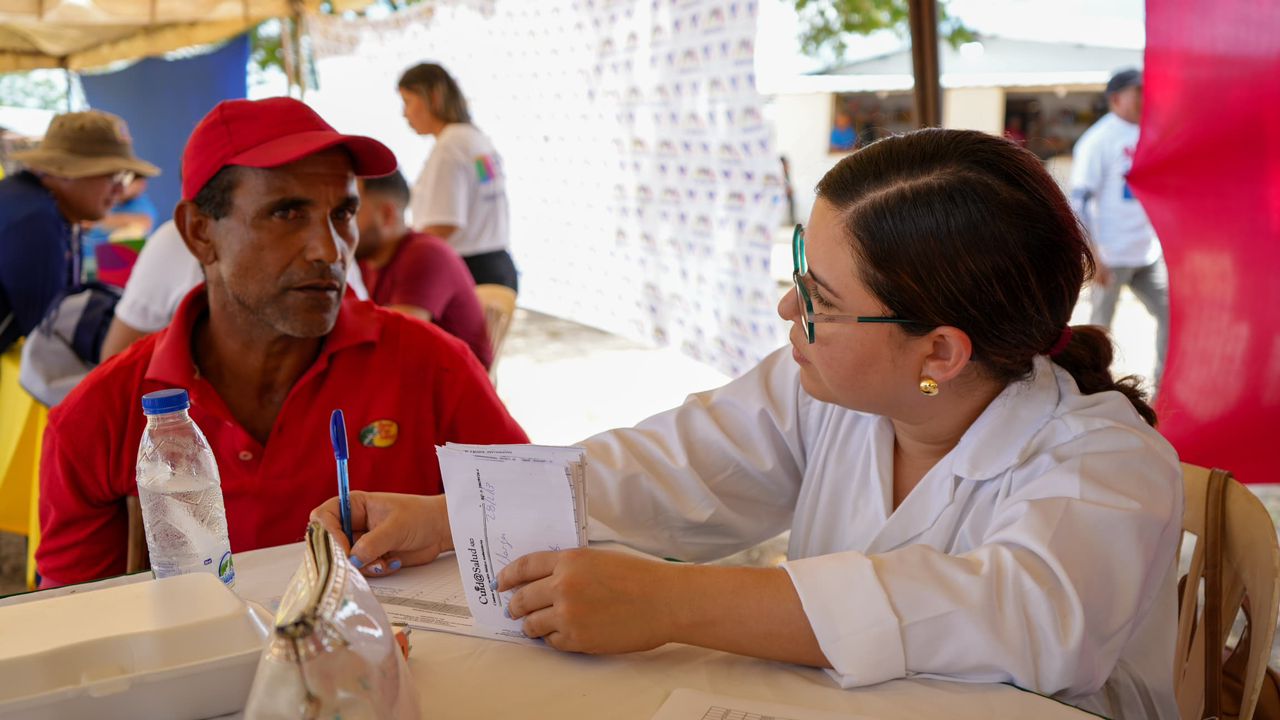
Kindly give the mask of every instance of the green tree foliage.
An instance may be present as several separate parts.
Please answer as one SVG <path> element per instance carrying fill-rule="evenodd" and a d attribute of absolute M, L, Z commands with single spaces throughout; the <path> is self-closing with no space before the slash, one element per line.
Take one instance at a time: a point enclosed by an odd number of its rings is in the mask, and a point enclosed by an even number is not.
<path fill-rule="evenodd" d="M 905 38 L 909 36 L 909 19 L 908 0 L 793 0 L 802 25 L 800 37 L 802 51 L 807 55 L 826 58 L 837 64 L 843 60 L 848 49 L 847 40 L 850 35 L 868 35 L 881 30 L 890 30 Z M 939 35 L 954 47 L 976 39 L 976 35 L 958 18 L 949 16 L 943 3 L 938 4 Z"/>
<path fill-rule="evenodd" d="M 0 106 L 35 108 L 60 112 L 67 110 L 67 76 L 62 70 L 37 70 L 33 71 L 0 74 Z"/>

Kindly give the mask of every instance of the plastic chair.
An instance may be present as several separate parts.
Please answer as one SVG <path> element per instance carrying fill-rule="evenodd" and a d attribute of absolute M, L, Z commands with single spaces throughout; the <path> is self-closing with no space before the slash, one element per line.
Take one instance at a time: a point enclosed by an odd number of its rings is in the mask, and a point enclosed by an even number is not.
<path fill-rule="evenodd" d="M 490 378 L 496 382 L 496 368 L 505 337 L 509 329 L 515 310 L 517 293 L 512 289 L 500 284 L 481 284 L 476 286 L 476 292 L 485 315 L 486 329 L 492 352 L 492 360 L 489 370 Z"/>
<path fill-rule="evenodd" d="M 26 580 L 29 590 L 35 587 L 34 551 L 39 541 L 38 499 L 40 454 L 48 410 L 25 391 L 18 383 L 21 353 L 21 342 L 0 356 L 0 531 L 27 536 L 27 565 Z"/>
<path fill-rule="evenodd" d="M 1253 717 L 1271 651 L 1280 603 L 1280 547 L 1271 517 L 1259 498 L 1225 472 L 1183 463 L 1185 502 L 1183 531 L 1196 536 L 1190 567 L 1181 591 L 1174 673 L 1177 699 L 1181 718 L 1202 718 L 1206 709 L 1206 694 L 1212 706 L 1221 693 L 1206 693 L 1206 688 L 1222 687 L 1222 666 L 1227 637 L 1243 605 L 1250 619 L 1250 643 L 1238 718 Z M 1211 546 L 1216 523 L 1221 545 L 1216 552 Z M 1216 554 L 1221 573 L 1212 572 Z"/>

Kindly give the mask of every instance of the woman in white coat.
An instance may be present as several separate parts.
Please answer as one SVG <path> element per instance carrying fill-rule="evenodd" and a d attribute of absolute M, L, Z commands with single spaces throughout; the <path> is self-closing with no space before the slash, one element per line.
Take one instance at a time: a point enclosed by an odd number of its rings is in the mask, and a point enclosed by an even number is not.
<path fill-rule="evenodd" d="M 410 207 L 413 229 L 444 239 L 463 257 L 477 284 L 497 283 L 517 290 L 517 272 L 509 250 L 509 214 L 503 164 L 490 139 L 472 124 L 466 101 L 455 81 L 442 66 L 423 62 L 407 70 L 399 80 L 399 90 L 404 106 L 404 118 L 418 134 L 435 136 L 435 145 L 412 189 Z"/>
<path fill-rule="evenodd" d="M 658 562 L 594 549 L 528 554 L 500 574 L 500 589 L 518 588 L 508 606 L 529 633 L 560 649 L 593 653 L 628 652 L 678 642 L 827 668 L 845 688 L 918 674 L 974 682 L 1009 682 L 1112 717 L 1175 718 L 1171 675 L 1176 618 L 1173 570 L 1181 516 L 1181 473 L 1175 453 L 1152 427 L 1155 417 L 1132 378 L 1112 380 L 1110 340 L 1101 328 L 1066 324 L 1094 261 L 1068 202 L 1034 155 L 1005 140 L 976 132 L 933 129 L 881 140 L 844 159 L 822 179 L 808 229 L 796 228 L 794 289 L 781 299 L 778 313 L 792 323 L 791 343 L 742 377 L 629 429 L 610 431 L 586 440 L 592 539 L 621 541 L 653 554 L 701 561 L 727 555 L 791 528 L 789 558 L 780 568 L 741 568 Z M 375 575 L 427 560 L 452 546 L 443 499 L 352 493 L 353 523 L 364 532 L 351 550 L 356 563 Z M 332 500 L 313 514 L 337 531 L 337 503 Z"/>

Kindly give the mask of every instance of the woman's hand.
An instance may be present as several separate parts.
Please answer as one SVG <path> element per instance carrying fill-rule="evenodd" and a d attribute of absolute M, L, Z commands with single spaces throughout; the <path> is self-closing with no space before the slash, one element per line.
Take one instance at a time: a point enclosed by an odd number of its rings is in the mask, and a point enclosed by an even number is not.
<path fill-rule="evenodd" d="M 430 496 L 352 491 L 350 495 L 351 522 L 354 545 L 348 549 L 346 538 L 342 531 L 338 498 L 332 498 L 312 511 L 311 519 L 319 522 L 338 539 L 354 565 L 366 575 L 383 576 L 393 573 L 403 566 L 424 564 L 433 560 L 442 552 L 453 549 L 444 495 Z"/>
<path fill-rule="evenodd" d="M 509 601 L 508 611 L 513 618 L 524 618 L 523 630 L 531 637 L 541 637 L 555 649 L 593 654 L 630 652 L 652 649 L 672 640 L 674 609 L 679 566 L 604 550 L 574 549 L 565 551 L 532 553 L 516 559 L 499 574 L 499 591 L 520 588 Z"/>

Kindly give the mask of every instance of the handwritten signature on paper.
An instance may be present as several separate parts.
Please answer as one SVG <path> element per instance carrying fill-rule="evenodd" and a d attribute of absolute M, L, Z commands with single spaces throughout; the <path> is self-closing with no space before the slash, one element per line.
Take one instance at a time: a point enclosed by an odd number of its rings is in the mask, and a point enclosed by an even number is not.
<path fill-rule="evenodd" d="M 495 553 L 496 557 L 503 567 L 509 564 L 511 560 L 510 554 L 515 544 L 508 538 L 506 533 L 502 533 L 499 538 L 499 546 Z"/>

